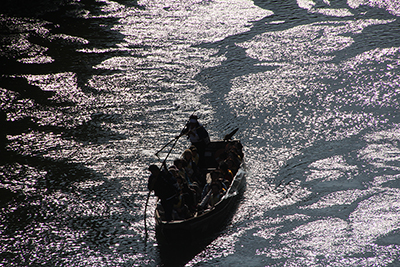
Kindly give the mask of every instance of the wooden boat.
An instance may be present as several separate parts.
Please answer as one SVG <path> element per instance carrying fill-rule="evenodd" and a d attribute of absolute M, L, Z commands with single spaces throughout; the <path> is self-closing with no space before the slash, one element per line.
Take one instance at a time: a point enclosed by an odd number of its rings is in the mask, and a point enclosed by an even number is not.
<path fill-rule="evenodd" d="M 162 219 L 162 209 L 161 205 L 157 205 L 155 212 L 156 230 L 158 241 L 170 243 L 184 241 L 194 241 L 200 238 L 208 236 L 220 229 L 224 226 L 231 217 L 238 204 L 238 200 L 243 192 L 245 187 L 246 167 L 243 158 L 240 166 L 233 179 L 230 186 L 219 202 L 212 207 L 196 214 L 189 218 L 180 220 L 175 220 L 168 222 Z M 205 166 L 203 169 L 206 173 L 215 170 L 218 166 L 218 158 L 229 142 L 241 144 L 239 140 L 224 140 L 222 141 L 211 141 L 208 145 L 205 152 Z"/>

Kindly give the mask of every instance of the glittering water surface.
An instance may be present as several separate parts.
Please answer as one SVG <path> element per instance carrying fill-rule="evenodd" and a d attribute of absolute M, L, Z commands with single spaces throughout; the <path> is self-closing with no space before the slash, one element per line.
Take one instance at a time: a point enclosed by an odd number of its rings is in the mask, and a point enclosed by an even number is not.
<path fill-rule="evenodd" d="M 367 1 L 253 1 L 243 0 L 221 1 L 83 0 L 33 3 L 20 6 L 8 1 L 0 19 L 2 76 L 0 80 L 1 117 L 0 214 L 0 264 L 7 266 L 45 265 L 50 266 L 383 266 L 400 266 L 400 123 L 399 119 L 400 71 L 399 3 L 395 0 Z M 159 246 L 155 237 L 153 215 L 156 199 L 151 196 L 146 215 L 149 237 L 145 238 L 144 209 L 147 193 L 148 164 L 161 162 L 154 154 L 178 133 L 193 112 L 199 116 L 215 140 L 237 127 L 241 128 L 236 135 L 244 144 L 248 168 L 247 189 L 229 225 L 210 240 L 174 251 Z M 177 156 L 189 143 L 182 138 L 173 151 L 171 159 Z M 161 160 L 166 154 L 168 147 L 160 155 Z"/>

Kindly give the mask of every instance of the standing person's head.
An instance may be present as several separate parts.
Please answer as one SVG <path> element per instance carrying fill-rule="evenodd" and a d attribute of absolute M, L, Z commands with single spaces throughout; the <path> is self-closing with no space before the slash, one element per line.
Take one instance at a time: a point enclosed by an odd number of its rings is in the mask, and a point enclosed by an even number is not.
<path fill-rule="evenodd" d="M 193 127 L 197 127 L 199 123 L 198 122 L 198 117 L 195 115 L 191 115 L 189 119 L 189 125 Z"/>
<path fill-rule="evenodd" d="M 159 166 L 158 168 L 157 166 L 153 164 L 151 165 L 150 165 L 148 169 L 153 175 L 158 176 L 158 175 L 160 172 Z"/>

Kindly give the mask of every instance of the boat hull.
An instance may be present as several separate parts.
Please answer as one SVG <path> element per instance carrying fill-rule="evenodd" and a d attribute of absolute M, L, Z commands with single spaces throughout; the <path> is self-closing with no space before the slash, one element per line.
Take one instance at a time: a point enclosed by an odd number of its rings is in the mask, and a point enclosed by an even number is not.
<path fill-rule="evenodd" d="M 241 166 L 234 178 L 232 184 L 222 199 L 210 210 L 206 211 L 200 215 L 186 220 L 172 221 L 170 222 L 162 221 L 157 209 L 155 213 L 156 225 L 156 232 L 157 238 L 160 242 L 165 243 L 188 242 L 196 242 L 202 238 L 208 237 L 214 233 L 216 233 L 224 227 L 228 223 L 235 211 L 245 188 L 246 170 L 245 162 L 242 162 Z"/>

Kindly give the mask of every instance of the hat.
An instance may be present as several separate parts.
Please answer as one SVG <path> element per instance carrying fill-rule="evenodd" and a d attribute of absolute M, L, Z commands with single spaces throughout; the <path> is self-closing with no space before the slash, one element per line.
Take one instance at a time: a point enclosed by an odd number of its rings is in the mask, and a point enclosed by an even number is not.
<path fill-rule="evenodd" d="M 192 154 L 192 150 L 190 149 L 186 149 L 183 153 L 184 156 L 186 153 L 190 154 L 188 153 Z"/>
<path fill-rule="evenodd" d="M 197 123 L 197 121 L 198 117 L 195 115 L 191 115 L 189 118 L 189 123 Z"/>
<path fill-rule="evenodd" d="M 168 169 L 170 170 L 179 171 L 177 167 L 175 165 L 171 165 Z"/>

